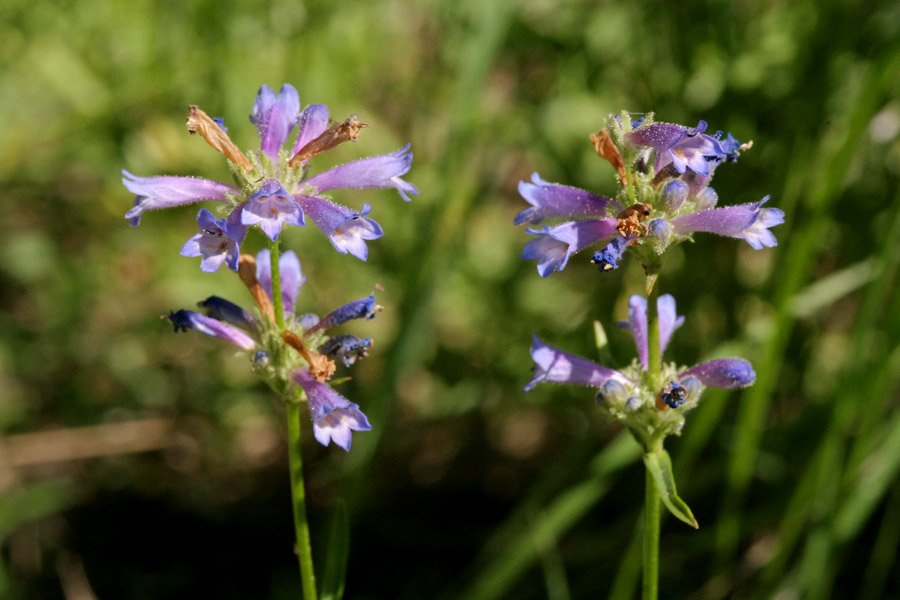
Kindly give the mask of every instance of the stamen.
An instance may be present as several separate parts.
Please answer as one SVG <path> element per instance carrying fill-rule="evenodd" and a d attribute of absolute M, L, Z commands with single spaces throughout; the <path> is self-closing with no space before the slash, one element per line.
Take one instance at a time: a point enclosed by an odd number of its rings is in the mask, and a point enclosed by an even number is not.
<path fill-rule="evenodd" d="M 320 135 L 308 143 L 291 158 L 288 166 L 295 168 L 302 162 L 312 157 L 327 151 L 346 141 L 356 141 L 359 136 L 359 130 L 369 127 L 369 123 L 359 122 L 354 115 L 340 123 L 333 125 Z"/>
<path fill-rule="evenodd" d="M 266 291 L 263 289 L 256 276 L 256 263 L 255 258 L 251 255 L 245 254 L 241 254 L 239 258 L 239 268 L 238 273 L 241 279 L 247 287 L 260 309 L 261 314 L 268 318 L 273 324 L 275 321 L 275 315 L 274 308 Z"/>
<path fill-rule="evenodd" d="M 289 330 L 285 330 L 281 332 L 281 337 L 283 341 L 299 352 L 309 365 L 309 371 L 311 375 L 321 382 L 325 382 L 329 380 L 336 370 L 336 366 L 334 362 L 324 355 L 317 352 L 306 347 L 301 338 Z"/>
<path fill-rule="evenodd" d="M 195 105 L 189 105 L 190 112 L 186 120 L 188 130 L 191 134 L 198 133 L 207 141 L 209 145 L 222 154 L 229 160 L 239 166 L 246 172 L 250 172 L 253 168 L 250 162 L 236 146 L 222 128 L 209 116 Z"/>

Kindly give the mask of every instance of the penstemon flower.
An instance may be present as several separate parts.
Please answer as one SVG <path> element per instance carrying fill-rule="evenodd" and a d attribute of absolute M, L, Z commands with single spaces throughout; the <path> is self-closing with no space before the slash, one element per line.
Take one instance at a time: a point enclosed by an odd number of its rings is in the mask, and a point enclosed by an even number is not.
<path fill-rule="evenodd" d="M 337 369 L 336 360 L 348 366 L 367 356 L 373 340 L 344 333 L 332 335 L 332 329 L 354 319 L 372 319 L 380 309 L 373 295 L 349 303 L 320 318 L 313 314 L 295 313 L 300 288 L 305 281 L 298 258 L 291 250 L 281 253 L 279 237 L 285 226 L 306 226 L 308 217 L 339 252 L 367 260 L 367 242 L 384 236 L 382 227 L 370 217 L 371 204 L 356 210 L 333 203 L 329 192 L 341 189 L 394 188 L 406 202 L 419 190 L 402 178 L 410 169 L 412 158 L 408 145 L 390 154 L 358 160 L 309 177 L 310 160 L 344 142 L 357 140 L 362 129 L 370 126 L 353 116 L 332 125 L 327 107 L 317 103 L 302 109 L 296 89 L 286 83 L 277 94 L 267 86 L 261 86 L 249 120 L 259 129 L 260 150 L 242 153 L 229 137 L 222 120 L 211 118 L 196 106 L 191 106 L 187 121 L 189 133 L 199 133 L 208 144 L 225 156 L 234 177 L 235 185 L 191 177 L 169 176 L 139 177 L 123 170 L 123 185 L 137 197 L 125 217 L 133 227 L 138 225 L 144 212 L 205 201 L 219 204 L 201 208 L 196 218 L 199 231 L 184 243 L 180 255 L 201 258 L 201 271 L 216 272 L 222 264 L 238 273 L 259 307 L 254 313 L 214 295 L 199 303 L 200 311 L 180 310 L 167 315 L 177 332 L 190 329 L 231 342 L 248 356 L 252 368 L 285 403 L 292 497 L 297 550 L 304 597 L 313 600 L 317 595 L 305 506 L 298 404 L 307 403 L 316 440 L 327 447 L 331 442 L 349 452 L 353 433 L 373 429 L 361 408 L 332 388 L 330 382 Z M 250 229 L 258 229 L 270 242 L 255 258 L 239 251 Z M 288 143 L 295 127 L 297 131 L 294 143 Z M 338 594 L 336 587 L 322 593 Z"/>
<path fill-rule="evenodd" d="M 706 232 L 744 240 L 755 249 L 777 246 L 777 240 L 769 229 L 784 222 L 783 210 L 764 206 L 770 196 L 753 203 L 717 208 L 718 197 L 709 183 L 718 164 L 736 161 L 740 153 L 753 144 L 740 145 L 730 134 L 723 139 L 705 134 L 707 125 L 703 120 L 694 129 L 667 123 L 652 123 L 648 118 L 634 123 L 615 115 L 609 121 L 610 128 L 593 137 L 598 153 L 615 165 L 624 184 L 616 199 L 599 196 L 577 188 L 546 182 L 535 172 L 530 183 L 520 181 L 519 192 L 532 206 L 516 215 L 515 224 L 530 223 L 535 225 L 547 218 L 574 219 L 540 229 L 526 228 L 526 232 L 538 237 L 526 244 L 520 258 L 538 260 L 537 270 L 543 278 L 564 269 L 572 255 L 595 244 L 606 242 L 604 247 L 593 255 L 592 260 L 602 272 L 615 269 L 628 248 L 639 254 L 642 265 L 657 273 L 661 257 L 670 246 L 692 239 L 693 233 Z M 626 172 L 626 161 L 631 168 Z"/>
<path fill-rule="evenodd" d="M 671 460 L 663 446 L 666 436 L 681 433 L 687 413 L 696 406 L 705 387 L 732 389 L 752 385 L 756 376 L 750 363 L 740 358 L 715 359 L 688 368 L 676 362 L 663 363 L 662 355 L 672 335 L 681 324 L 672 295 L 656 296 L 653 291 L 666 251 L 674 245 L 691 239 L 694 233 L 707 232 L 744 240 L 756 250 L 778 245 L 770 228 L 784 222 L 784 212 L 766 205 L 769 195 L 757 202 L 717 208 L 718 196 L 709 184 L 718 165 L 733 161 L 753 144 L 740 144 L 732 135 L 707 135 L 704 120 L 695 127 L 653 122 L 652 115 L 633 121 L 627 113 L 609 117 L 608 128 L 591 137 L 597 154 L 609 162 L 617 172 L 621 186 L 615 197 L 603 197 L 580 189 L 544 181 L 536 172 L 531 183 L 519 182 L 519 192 L 531 206 L 515 216 L 514 223 L 538 225 L 545 219 L 562 219 L 560 223 L 525 230 L 536 238 L 526 243 L 520 258 L 538 260 L 537 269 L 542 278 L 565 268 L 573 255 L 595 244 L 604 244 L 590 259 L 601 272 L 615 270 L 628 250 L 638 256 L 646 275 L 647 298 L 637 295 L 630 296 L 628 323 L 636 344 L 637 358 L 619 371 L 555 348 L 534 335 L 530 353 L 535 365 L 532 379 L 525 387 L 526 393 L 540 383 L 569 383 L 594 388 L 599 406 L 614 421 L 623 424 L 642 447 L 647 475 L 644 512 L 643 599 L 656 599 L 657 593 L 660 500 L 674 516 L 697 528 L 698 524 L 689 507 L 677 494 Z"/>
<path fill-rule="evenodd" d="M 255 372 L 271 383 L 291 381 L 305 392 L 313 422 L 314 435 L 319 442 L 327 446 L 330 439 L 345 450 L 350 450 L 352 431 L 367 431 L 372 427 L 359 408 L 330 387 L 327 382 L 335 372 L 334 358 L 339 358 L 347 366 L 366 356 L 372 343 L 370 338 L 361 339 L 346 333 L 331 337 L 326 333 L 332 328 L 354 319 L 371 319 L 382 307 L 376 304 L 374 295 L 346 304 L 320 319 L 314 314 L 294 314 L 301 286 L 306 281 L 294 251 L 285 251 L 280 258 L 281 290 L 285 310 L 285 328 L 280 333 L 271 327 L 272 321 L 268 318 L 257 320 L 247 310 L 214 295 L 199 303 L 202 313 L 182 309 L 167 316 L 174 326 L 176 332 L 190 329 L 228 341 L 247 353 Z M 269 250 L 263 249 L 254 257 L 241 255 L 242 278 L 254 295 L 263 299 L 259 306 L 261 312 L 266 313 L 273 307 Z M 279 364 L 269 358 L 281 352 L 285 343 L 297 351 L 289 353 Z"/>
<path fill-rule="evenodd" d="M 297 90 L 286 83 L 277 95 L 267 86 L 261 87 L 249 119 L 259 130 L 260 150 L 242 153 L 230 139 L 223 124 L 192 105 L 187 120 L 188 131 L 201 135 L 215 149 L 225 156 L 237 182 L 237 186 L 199 178 L 172 176 L 138 177 L 124 170 L 123 184 L 136 196 L 134 206 L 124 215 L 134 227 L 145 212 L 205 201 L 222 203 L 218 210 L 226 216 L 219 220 L 206 208 L 197 216 L 201 232 L 190 239 L 182 253 L 186 256 L 203 256 L 202 267 L 204 271 L 216 270 L 223 262 L 233 270 L 238 270 L 234 257 L 248 226 L 258 226 L 270 240 L 276 241 L 285 225 L 305 226 L 307 212 L 317 227 L 330 239 L 337 250 L 367 260 L 366 242 L 384 235 L 379 223 L 366 216 L 372 210 L 368 204 L 357 212 L 331 202 L 328 192 L 339 189 L 393 188 L 407 201 L 418 192 L 417 187 L 401 178 L 410 170 L 412 158 L 408 144 L 394 153 L 358 160 L 307 178 L 310 159 L 346 141 L 356 141 L 362 128 L 369 127 L 354 116 L 330 126 L 328 108 L 320 104 L 310 105 L 301 111 Z M 285 145 L 296 126 L 297 140 L 289 146 Z M 221 261 L 223 251 L 229 257 Z"/>
<path fill-rule="evenodd" d="M 629 321 L 623 325 L 631 329 L 638 356 L 631 364 L 621 370 L 612 369 L 552 347 L 533 335 L 531 355 L 535 365 L 533 378 L 524 389 L 530 392 L 538 383 L 563 383 L 595 387 L 598 404 L 612 419 L 628 427 L 647 449 L 653 447 L 655 441 L 671 434 L 679 434 L 684 424 L 686 413 L 697 406 L 701 393 L 705 387 L 733 389 L 752 385 L 756 375 L 747 360 L 732 358 L 711 360 L 688 368 L 672 363 L 663 363 L 658 376 L 648 378 L 648 335 L 647 302 L 643 296 L 632 295 L 629 300 Z M 657 298 L 660 342 L 660 353 L 664 352 L 673 332 L 683 323 L 684 317 L 677 316 L 675 299 L 669 294 Z"/>

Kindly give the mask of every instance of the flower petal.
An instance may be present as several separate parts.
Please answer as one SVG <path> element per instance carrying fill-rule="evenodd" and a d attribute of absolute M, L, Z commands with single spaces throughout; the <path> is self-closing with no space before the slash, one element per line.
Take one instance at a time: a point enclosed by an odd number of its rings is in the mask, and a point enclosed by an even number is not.
<path fill-rule="evenodd" d="M 276 98 L 272 89 L 265 85 L 260 88 L 250 119 L 259 129 L 262 151 L 271 158 L 277 160 L 279 151 L 296 123 L 300 107 L 299 97 L 295 88 L 289 84 L 284 84 Z"/>
<path fill-rule="evenodd" d="M 754 383 L 756 376 L 751 364 L 746 360 L 735 358 L 725 358 L 708 361 L 697 365 L 679 374 L 679 378 L 691 376 L 696 377 L 706 386 L 726 389 L 730 389 L 746 387 Z"/>
<path fill-rule="evenodd" d="M 546 277 L 555 270 L 562 271 L 565 267 L 570 256 L 575 253 L 596 242 L 616 235 L 616 219 L 611 217 L 604 219 L 589 219 L 564 223 L 553 227 L 544 226 L 542 230 L 535 230 L 531 228 L 526 228 L 526 232 L 539 237 L 526 244 L 521 255 L 521 259 L 539 259 L 537 269 L 542 277 Z"/>
<path fill-rule="evenodd" d="M 762 208 L 770 196 L 766 196 L 760 202 L 712 209 L 683 215 L 674 218 L 671 222 L 676 232 L 683 235 L 695 232 L 709 232 L 745 240 L 755 249 L 777 246 L 777 240 L 767 228 L 784 223 L 784 212 L 776 208 Z"/>
<path fill-rule="evenodd" d="M 337 251 L 344 254 L 351 254 L 364 261 L 367 259 L 367 247 L 365 241 L 379 238 L 383 236 L 383 230 L 377 222 L 365 216 L 371 211 L 371 207 L 368 203 L 358 212 L 317 197 L 301 195 L 294 196 L 306 214 L 310 216 L 315 224 L 329 239 Z"/>
<path fill-rule="evenodd" d="M 601 216 L 606 214 L 607 206 L 611 205 L 616 211 L 622 211 L 619 203 L 612 200 L 577 188 L 545 182 L 535 171 L 532 176 L 532 183 L 520 182 L 518 188 L 520 195 L 533 206 L 522 211 L 515 217 L 514 224 L 518 225 L 527 222 L 537 224 L 544 219 L 556 217 L 572 218 L 588 216 Z"/>
<path fill-rule="evenodd" d="M 139 177 L 123 170 L 123 183 L 128 190 L 140 197 L 140 202 L 137 198 L 133 207 L 126 213 L 125 218 L 132 220 L 132 226 L 144 211 L 184 205 L 204 200 L 227 202 L 229 194 L 236 195 L 241 192 L 238 188 L 218 182 L 200 178 L 171 176 Z"/>
<path fill-rule="evenodd" d="M 201 269 L 205 272 L 214 272 L 225 262 L 232 271 L 238 271 L 239 249 L 239 243 L 230 237 L 226 231 L 226 219 L 217 219 L 209 210 L 203 208 L 198 212 L 197 220 L 200 232 L 189 239 L 184 245 L 180 253 L 182 256 L 191 257 L 202 256 Z"/>
<path fill-rule="evenodd" d="M 306 279 L 302 272 L 298 257 L 291 249 L 280 254 L 279 265 L 279 272 L 281 281 L 283 306 L 286 314 L 292 313 L 301 288 Z M 269 249 L 261 249 L 256 256 L 256 277 L 260 284 L 267 293 L 270 299 L 272 298 L 271 259 Z"/>
<path fill-rule="evenodd" d="M 360 411 L 358 405 L 350 402 L 328 385 L 318 381 L 305 369 L 297 369 L 292 374 L 292 378 L 306 393 L 309 407 L 313 420 L 314 435 L 319 443 L 326 446 L 332 441 L 346 451 L 350 449 L 352 438 L 352 431 L 367 431 L 372 429 L 367 417 Z"/>
<path fill-rule="evenodd" d="M 539 383 L 567 383 L 590 386 L 600 388 L 609 380 L 615 380 L 622 384 L 631 383 L 629 379 L 617 371 L 597 364 L 586 359 L 570 354 L 546 344 L 534 333 L 530 352 L 535 363 L 533 379 L 523 388 L 526 392 L 531 390 Z"/>
<path fill-rule="evenodd" d="M 207 316 L 183 309 L 172 313 L 167 317 L 174 325 L 176 333 L 180 330 L 194 329 L 210 336 L 226 340 L 246 351 L 253 351 L 257 346 L 256 341 L 242 330 Z"/>
<path fill-rule="evenodd" d="M 351 188 L 355 189 L 396 188 L 405 201 L 410 201 L 408 194 L 418 194 L 418 188 L 400 178 L 410 170 L 413 155 L 409 151 L 410 146 L 408 144 L 394 153 L 360 160 L 342 165 L 307 179 L 304 184 L 311 186 L 318 192 L 322 192 L 334 189 Z"/>

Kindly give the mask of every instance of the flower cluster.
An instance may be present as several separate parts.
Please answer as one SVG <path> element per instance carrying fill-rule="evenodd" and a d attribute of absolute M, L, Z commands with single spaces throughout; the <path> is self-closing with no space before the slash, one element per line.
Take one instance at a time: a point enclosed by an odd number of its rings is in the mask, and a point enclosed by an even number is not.
<path fill-rule="evenodd" d="M 352 432 L 372 429 L 364 413 L 329 385 L 338 361 L 348 366 L 367 355 L 373 340 L 346 334 L 331 335 L 329 331 L 351 319 L 372 318 L 381 307 L 375 304 L 374 294 L 341 307 L 323 317 L 295 314 L 294 307 L 304 279 L 297 256 L 292 251 L 279 252 L 279 236 L 286 225 L 305 226 L 308 218 L 326 235 L 337 251 L 367 260 L 367 241 L 383 237 L 382 227 L 369 216 L 373 208 L 367 203 L 358 211 L 332 202 L 328 192 L 343 188 L 394 188 L 406 202 L 419 190 L 401 177 L 410 171 L 412 156 L 407 145 L 393 153 L 351 162 L 308 177 L 310 159 L 344 142 L 357 140 L 361 129 L 369 127 L 354 116 L 332 124 L 327 106 L 315 104 L 301 108 L 298 92 L 286 83 L 277 94 L 267 86 L 260 87 L 250 118 L 260 134 L 260 150 L 242 153 L 231 140 L 221 119 L 213 119 L 197 106 L 191 106 L 187 119 L 188 132 L 200 134 L 208 144 L 226 157 L 235 185 L 199 178 L 175 176 L 138 177 L 124 171 L 123 183 L 136 197 L 125 218 L 137 227 L 144 212 L 205 201 L 218 202 L 215 209 L 201 208 L 197 216 L 198 232 L 183 245 L 180 255 L 201 258 L 201 271 L 216 272 L 223 264 L 240 275 L 259 307 L 252 313 L 214 295 L 199 303 L 201 311 L 180 310 L 167 316 L 177 331 L 191 329 L 231 342 L 250 356 L 254 370 L 287 402 L 308 401 L 316 439 L 325 446 L 332 442 L 349 451 Z M 253 256 L 240 251 L 250 228 L 257 228 L 270 240 L 270 249 Z M 281 289 L 280 299 L 272 291 Z M 296 127 L 296 137 L 289 141 Z"/>
<path fill-rule="evenodd" d="M 290 381 L 288 389 L 278 390 L 287 398 L 293 397 L 297 387 L 305 393 L 313 420 L 314 435 L 320 443 L 327 446 L 331 440 L 346 450 L 350 448 L 352 432 L 370 430 L 371 426 L 359 407 L 334 390 L 328 383 L 336 369 L 335 358 L 347 366 L 366 356 L 373 341 L 369 338 L 359 338 L 350 334 L 328 335 L 329 330 L 353 319 L 372 319 L 381 307 L 375 303 L 374 294 L 342 306 L 321 318 L 313 314 L 296 314 L 295 309 L 301 286 L 305 281 L 297 256 L 291 251 L 284 252 L 279 259 L 286 327 L 279 331 L 274 326 L 270 255 L 269 250 L 261 250 L 256 257 L 241 255 L 240 260 L 241 276 L 259 306 L 261 318 L 256 318 L 248 311 L 222 298 L 212 296 L 197 304 L 202 312 L 181 309 L 168 315 L 177 332 L 190 329 L 231 342 L 250 356 L 255 371 L 274 387 Z"/>
<path fill-rule="evenodd" d="M 596 388 L 598 404 L 612 419 L 627 425 L 645 448 L 651 448 L 655 442 L 670 434 L 679 434 L 684 423 L 684 414 L 696 406 L 704 387 L 731 389 L 749 386 L 755 381 L 755 373 L 747 361 L 737 358 L 727 358 L 708 361 L 689 368 L 681 367 L 674 363 L 664 363 L 659 374 L 648 373 L 648 334 L 647 301 L 643 296 L 634 295 L 629 298 L 629 321 L 620 325 L 631 329 L 638 356 L 629 366 L 621 370 L 615 370 L 563 351 L 546 344 L 535 335 L 531 347 L 531 355 L 535 365 L 533 378 L 524 389 L 528 392 L 539 383 L 569 383 Z M 675 299 L 670 295 L 662 295 L 657 300 L 660 341 L 660 353 L 664 351 L 673 333 L 684 322 L 684 317 L 677 316 Z"/>
<path fill-rule="evenodd" d="M 261 86 L 249 120 L 258 127 L 261 150 L 242 153 L 231 140 L 221 120 L 211 118 L 197 106 L 191 106 L 187 121 L 188 131 L 199 134 L 214 148 L 225 156 L 238 184 L 232 185 L 200 178 L 172 176 L 138 177 L 124 170 L 123 184 L 136 196 L 133 207 L 125 215 L 133 227 L 138 225 L 143 212 L 204 201 L 220 202 L 221 219 L 204 207 L 197 215 L 199 232 L 188 240 L 180 252 L 186 257 L 202 257 L 201 270 L 215 272 L 223 263 L 237 272 L 239 250 L 249 227 L 258 226 L 269 239 L 275 241 L 285 225 L 305 226 L 307 215 L 339 252 L 367 260 L 367 242 L 383 236 L 382 227 L 368 215 L 373 208 L 367 203 L 357 211 L 332 202 L 327 192 L 343 188 L 394 188 L 406 200 L 418 192 L 417 187 L 401 178 L 410 170 L 412 158 L 408 145 L 390 154 L 363 159 L 308 177 L 309 159 L 344 142 L 357 139 L 361 129 L 369 126 L 353 117 L 331 125 L 327 106 L 319 104 L 308 105 L 302 111 L 297 90 L 286 83 L 277 95 L 269 86 Z M 298 132 L 292 145 L 285 145 L 295 126 Z"/>
<path fill-rule="evenodd" d="M 538 260 L 537 270 L 542 277 L 564 269 L 572 255 L 598 242 L 606 242 L 605 247 L 593 255 L 592 260 L 602 272 L 616 269 L 626 250 L 633 247 L 649 275 L 658 272 L 662 254 L 672 245 L 691 239 L 695 232 L 707 232 L 744 240 L 756 249 L 778 245 L 769 228 L 784 222 L 783 210 L 765 207 L 769 195 L 757 202 L 717 208 L 718 196 L 709 184 L 716 168 L 720 163 L 736 161 L 740 153 L 753 144 L 741 144 L 730 135 L 707 136 L 705 121 L 692 128 L 666 123 L 653 123 L 651 118 L 634 121 L 626 114 L 610 117 L 609 128 L 592 137 L 597 153 L 613 165 L 623 185 L 616 199 L 600 196 L 577 188 L 546 182 L 535 172 L 530 183 L 520 181 L 519 192 L 531 206 L 516 215 L 515 224 L 529 223 L 535 225 L 548 218 L 572 219 L 540 230 L 529 227 L 525 231 L 537 237 L 526 244 L 521 258 Z"/>

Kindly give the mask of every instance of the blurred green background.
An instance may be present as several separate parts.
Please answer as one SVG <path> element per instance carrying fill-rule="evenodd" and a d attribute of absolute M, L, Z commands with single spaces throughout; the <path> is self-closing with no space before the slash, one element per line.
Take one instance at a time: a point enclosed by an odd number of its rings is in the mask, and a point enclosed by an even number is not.
<path fill-rule="evenodd" d="M 633 598 L 640 578 L 638 533 L 643 477 L 636 445 L 602 419 L 588 390 L 543 385 L 528 395 L 530 333 L 572 352 L 593 356 L 593 320 L 604 323 L 617 364 L 629 362 L 634 346 L 612 323 L 625 317 L 627 295 L 642 290 L 641 268 L 630 259 L 613 274 L 600 275 L 579 255 L 564 272 L 543 280 L 518 254 L 529 237 L 511 221 L 523 204 L 515 185 L 536 170 L 546 179 L 613 194 L 615 177 L 587 140 L 611 111 L 656 112 L 658 119 L 691 125 L 702 119 L 756 145 L 736 164 L 721 167 L 714 182 L 721 204 L 750 203 L 769 193 L 788 221 L 775 229 L 779 247 L 758 252 L 741 242 L 703 235 L 671 252 L 659 282 L 687 318 L 666 356 L 686 365 L 714 355 L 742 355 L 754 361 L 759 381 L 745 392 L 707 394 L 680 438 L 669 440 L 682 494 L 702 525 L 696 532 L 670 518 L 663 525 L 660 584 L 664 598 L 883 598 L 900 596 L 897 548 L 900 543 L 900 307 L 896 284 L 900 245 L 900 3 L 885 1 L 712 2 L 374 1 L 63 2 L 7 0 L 0 7 L 0 550 L 0 596 L 7 598 L 298 598 L 282 411 L 231 348 L 200 335 L 175 334 L 158 316 L 215 294 L 249 306 L 250 297 L 227 268 L 208 276 L 177 251 L 195 229 L 196 206 L 152 213 L 134 230 L 122 218 L 133 199 L 120 183 L 120 171 L 227 178 L 223 159 L 183 127 L 188 103 L 224 118 L 240 148 L 257 147 L 256 130 L 246 119 L 260 84 L 293 83 L 305 103 L 327 103 L 337 119 L 355 113 L 372 125 L 359 140 L 315 160 L 314 170 L 411 145 L 416 158 L 408 178 L 422 193 L 407 205 L 392 191 L 338 192 L 335 200 L 357 207 L 368 201 L 387 235 L 371 244 L 368 264 L 337 254 L 313 227 L 286 231 L 286 247 L 298 251 L 307 278 L 300 310 L 323 313 L 382 284 L 384 313 L 352 331 L 376 339 L 373 355 L 355 367 L 342 391 L 369 415 L 375 431 L 355 436 L 352 453 L 316 445 L 307 424 L 305 454 L 314 545 L 322 549 L 337 498 L 346 498 L 353 523 L 346 597 L 357 599 Z M 245 248 L 263 247 L 258 235 Z"/>

